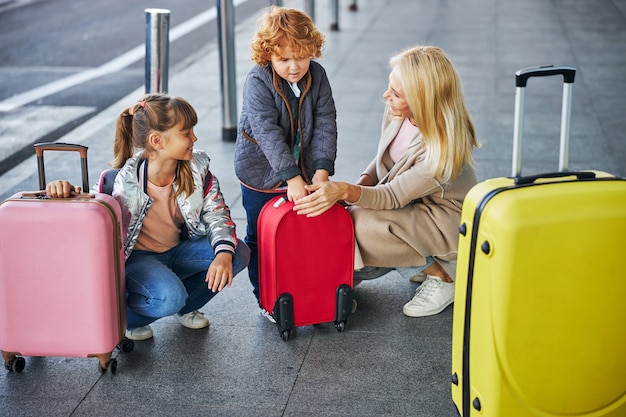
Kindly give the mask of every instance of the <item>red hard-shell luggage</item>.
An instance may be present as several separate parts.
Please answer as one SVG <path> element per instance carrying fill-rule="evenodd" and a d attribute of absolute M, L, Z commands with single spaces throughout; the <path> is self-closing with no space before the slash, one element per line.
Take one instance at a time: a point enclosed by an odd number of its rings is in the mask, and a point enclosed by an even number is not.
<path fill-rule="evenodd" d="M 18 193 L 0 203 L 0 347 L 6 369 L 21 372 L 25 364 L 24 356 L 98 357 L 102 373 L 109 369 L 114 373 L 118 364 L 111 354 L 117 346 L 124 352 L 133 350 L 133 342 L 123 337 L 126 327 L 124 261 L 121 239 L 121 210 L 116 200 L 109 195 L 83 193 L 67 199 L 48 198 L 44 191 Z M 45 189 L 45 177 L 43 153 L 48 150 L 80 152 L 84 191 L 89 189 L 87 169 L 87 147 L 60 143 L 35 144 L 38 161 L 40 189 Z"/>
<path fill-rule="evenodd" d="M 280 334 L 283 340 L 288 340 L 291 331 L 294 327 L 329 322 L 333 322 L 338 331 L 343 331 L 352 307 L 353 295 L 352 291 L 354 260 L 354 231 L 351 216 L 345 208 L 337 204 L 320 216 L 310 217 L 296 214 L 293 210 L 293 203 L 286 201 L 282 195 L 269 201 L 261 210 L 258 220 L 259 277 L 261 306 L 272 314 L 278 324 Z"/>

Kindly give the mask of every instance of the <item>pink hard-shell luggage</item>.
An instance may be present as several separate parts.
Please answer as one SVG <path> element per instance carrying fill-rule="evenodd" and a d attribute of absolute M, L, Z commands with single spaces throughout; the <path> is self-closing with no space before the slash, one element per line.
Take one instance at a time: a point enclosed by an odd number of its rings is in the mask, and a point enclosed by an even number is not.
<path fill-rule="evenodd" d="M 109 195 L 84 193 L 68 198 L 49 198 L 44 191 L 20 192 L 0 203 L 0 348 L 7 370 L 21 372 L 26 364 L 23 356 L 48 356 L 97 357 L 102 373 L 109 369 L 114 374 L 118 363 L 111 353 L 117 348 L 124 352 L 133 350 L 133 342 L 123 337 L 126 327 L 124 262 L 121 229 L 121 212 L 118 202 Z M 61 143 L 42 143 L 35 145 L 38 162 L 40 189 L 45 190 L 44 151 L 79 151 L 82 165 L 83 191 L 89 191 L 87 168 L 87 147 Z"/>
<path fill-rule="evenodd" d="M 259 278 L 261 306 L 272 314 L 278 325 L 281 337 L 287 341 L 293 327 L 333 322 L 339 332 L 343 331 L 352 308 L 353 299 L 354 231 L 351 216 L 345 208 L 337 204 L 320 216 L 310 217 L 296 214 L 293 210 L 293 203 L 285 200 L 283 195 L 269 201 L 260 212 L 258 220 Z"/>

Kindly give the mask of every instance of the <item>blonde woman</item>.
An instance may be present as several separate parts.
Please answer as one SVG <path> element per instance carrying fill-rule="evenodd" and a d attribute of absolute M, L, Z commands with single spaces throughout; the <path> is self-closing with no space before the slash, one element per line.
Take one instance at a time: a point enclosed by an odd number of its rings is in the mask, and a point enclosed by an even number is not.
<path fill-rule="evenodd" d="M 442 49 L 432 46 L 417 46 L 394 56 L 390 61 L 391 69 L 388 88 L 383 94 L 386 104 L 377 154 L 355 184 L 329 181 L 306 186 L 307 190 L 314 193 L 296 200 L 294 210 L 303 215 L 315 216 L 324 212 L 334 203 L 341 200 L 349 204 L 355 227 L 356 250 L 355 263 L 355 280 L 372 279 L 383 275 L 393 269 L 412 267 L 412 271 L 425 279 L 412 298 L 403 308 L 403 314 L 413 317 L 434 315 L 442 311 L 454 301 L 454 274 L 458 245 L 458 229 L 464 196 L 477 181 L 473 165 L 472 149 L 479 146 L 472 120 L 467 110 L 459 77 L 453 65 Z"/>

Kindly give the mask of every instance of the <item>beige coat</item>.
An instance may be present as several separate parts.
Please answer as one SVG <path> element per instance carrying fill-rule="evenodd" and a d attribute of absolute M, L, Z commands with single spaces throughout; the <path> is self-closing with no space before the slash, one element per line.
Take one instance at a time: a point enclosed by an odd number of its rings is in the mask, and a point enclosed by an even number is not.
<path fill-rule="evenodd" d="M 434 179 L 434 169 L 429 169 L 424 162 L 425 153 L 419 132 L 411 141 L 407 150 L 395 164 L 390 158 L 388 148 L 401 127 L 403 119 L 394 119 L 383 125 L 381 136 L 376 157 L 364 172 L 373 178 L 378 185 L 371 187 L 362 187 L 361 198 L 349 208 L 354 221 L 356 245 L 355 258 L 355 270 L 367 266 L 392 267 L 420 266 L 426 264 L 425 257 L 432 256 L 446 264 L 456 260 L 458 248 L 458 231 L 463 200 L 469 189 L 477 183 L 475 171 L 469 164 L 452 182 L 443 184 Z"/>

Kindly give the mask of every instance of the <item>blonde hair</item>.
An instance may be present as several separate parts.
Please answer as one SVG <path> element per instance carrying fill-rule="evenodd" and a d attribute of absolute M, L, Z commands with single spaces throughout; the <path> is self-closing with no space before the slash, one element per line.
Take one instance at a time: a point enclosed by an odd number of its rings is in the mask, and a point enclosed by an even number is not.
<path fill-rule="evenodd" d="M 251 44 L 251 60 L 260 66 L 266 67 L 271 61 L 272 55 L 279 55 L 282 49 L 289 47 L 297 58 L 321 58 L 325 38 L 323 34 L 317 29 L 312 20 L 307 14 L 298 10 L 274 6 L 270 6 L 261 17 L 258 29 Z"/>
<path fill-rule="evenodd" d="M 182 123 L 183 130 L 190 129 L 198 123 L 197 114 L 192 106 L 184 99 L 161 93 L 144 95 L 137 103 L 121 112 L 117 118 L 113 153 L 115 158 L 109 164 L 114 168 L 121 168 L 136 151 L 143 150 L 142 157 L 147 158 L 155 150 L 150 147 L 148 139 L 151 132 L 164 132 Z M 184 192 L 187 196 L 194 192 L 194 183 L 189 161 L 178 161 L 175 183 L 178 187 L 175 197 Z"/>
<path fill-rule="evenodd" d="M 426 161 L 433 166 L 437 180 L 445 183 L 455 178 L 462 170 L 465 164 L 473 164 L 473 148 L 479 146 L 472 120 L 466 106 L 460 79 L 453 65 L 442 49 L 432 46 L 417 46 L 404 51 L 391 58 L 390 63 L 391 68 L 399 72 L 399 81 L 402 87 L 406 101 L 423 136 L 423 141 L 426 152 Z"/>

